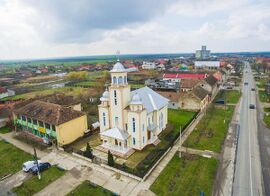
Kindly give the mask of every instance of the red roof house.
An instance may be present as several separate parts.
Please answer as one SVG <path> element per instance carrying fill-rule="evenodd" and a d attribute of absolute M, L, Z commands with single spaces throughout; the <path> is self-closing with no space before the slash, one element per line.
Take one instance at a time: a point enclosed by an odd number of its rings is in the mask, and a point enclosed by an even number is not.
<path fill-rule="evenodd" d="M 163 79 L 203 79 L 207 77 L 207 74 L 196 74 L 184 73 L 182 74 L 163 74 Z"/>

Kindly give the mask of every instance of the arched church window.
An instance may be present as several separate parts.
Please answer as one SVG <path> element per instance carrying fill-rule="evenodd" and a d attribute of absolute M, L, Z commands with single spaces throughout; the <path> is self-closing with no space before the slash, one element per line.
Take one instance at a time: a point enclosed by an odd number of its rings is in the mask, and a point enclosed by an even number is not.
<path fill-rule="evenodd" d="M 123 79 L 121 75 L 118 79 L 118 84 L 123 84 Z"/>
<path fill-rule="evenodd" d="M 116 84 L 117 82 L 117 80 L 115 76 L 113 78 L 113 84 Z"/>
<path fill-rule="evenodd" d="M 124 83 L 127 83 L 127 78 L 128 77 L 124 76 Z"/>

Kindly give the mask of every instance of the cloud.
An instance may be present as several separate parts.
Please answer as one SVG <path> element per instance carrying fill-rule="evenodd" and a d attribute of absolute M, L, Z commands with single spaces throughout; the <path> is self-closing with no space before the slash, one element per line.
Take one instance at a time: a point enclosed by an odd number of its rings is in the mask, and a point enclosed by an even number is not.
<path fill-rule="evenodd" d="M 89 40 L 91 41 L 101 39 L 102 32 L 106 30 L 116 29 L 120 27 L 133 24 L 137 24 L 142 22 L 146 22 L 163 13 L 168 5 L 171 5 L 165 0 L 159 0 L 158 4 L 155 0 L 117 0 L 113 1 L 99 0 L 75 0 L 77 1 L 55 0 L 37 1 L 35 0 L 25 0 L 23 4 L 34 9 L 38 13 L 37 16 L 32 18 L 31 22 L 36 28 L 40 34 L 49 40 L 55 42 L 63 42 L 69 43 Z"/>

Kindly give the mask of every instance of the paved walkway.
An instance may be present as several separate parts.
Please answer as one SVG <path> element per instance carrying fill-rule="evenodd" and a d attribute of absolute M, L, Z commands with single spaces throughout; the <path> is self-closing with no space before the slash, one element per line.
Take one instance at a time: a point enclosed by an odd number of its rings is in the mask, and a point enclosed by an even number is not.
<path fill-rule="evenodd" d="M 212 151 L 202 150 L 195 149 L 191 148 L 181 147 L 181 152 L 185 152 L 189 154 L 191 154 L 203 156 L 207 156 L 212 157 L 216 159 L 219 159 L 220 155 L 221 154 Z"/>

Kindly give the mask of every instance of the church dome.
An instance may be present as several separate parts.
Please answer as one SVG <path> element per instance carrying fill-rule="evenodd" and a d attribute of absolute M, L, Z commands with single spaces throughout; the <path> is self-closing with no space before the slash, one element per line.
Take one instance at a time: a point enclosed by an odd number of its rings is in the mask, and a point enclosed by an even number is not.
<path fill-rule="evenodd" d="M 118 61 L 113 67 L 113 69 L 109 72 L 126 72 L 126 71 L 123 65 Z"/>
<path fill-rule="evenodd" d="M 131 100 L 130 104 L 142 104 L 142 103 L 141 99 L 137 93 L 135 94 L 134 94 Z"/>
<path fill-rule="evenodd" d="M 109 93 L 106 89 L 106 91 L 104 91 L 104 94 L 103 92 L 101 99 L 100 97 L 100 101 L 108 101 L 109 99 Z"/>

